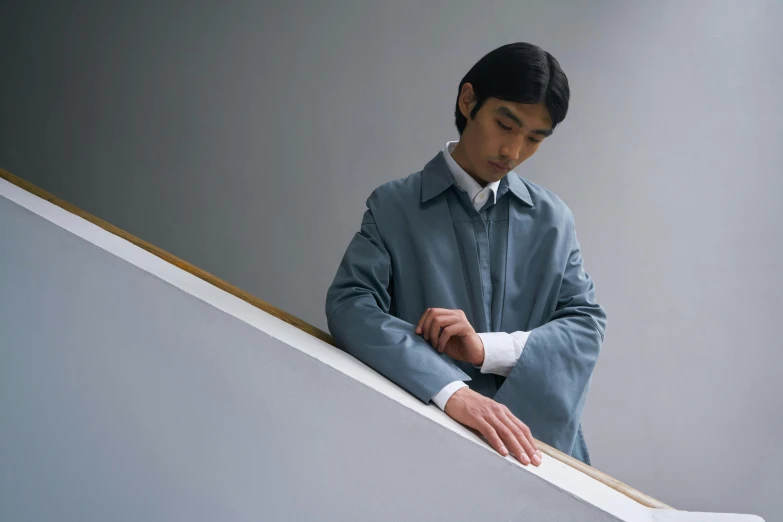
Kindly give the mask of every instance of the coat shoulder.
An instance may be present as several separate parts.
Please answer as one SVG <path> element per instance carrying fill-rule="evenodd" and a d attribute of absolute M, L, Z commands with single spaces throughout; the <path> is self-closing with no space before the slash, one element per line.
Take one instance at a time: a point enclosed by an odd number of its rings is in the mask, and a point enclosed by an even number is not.
<path fill-rule="evenodd" d="M 374 213 L 388 214 L 390 212 L 396 212 L 403 211 L 412 207 L 418 207 L 420 202 L 421 194 L 422 171 L 418 171 L 403 178 L 389 181 L 375 188 L 367 199 L 367 207 Z"/>
<path fill-rule="evenodd" d="M 567 223 L 573 220 L 573 215 L 572 211 L 562 198 L 553 192 L 539 185 L 519 176 L 519 178 L 526 186 L 531 196 L 535 208 L 541 217 L 547 218 L 557 222 Z"/>

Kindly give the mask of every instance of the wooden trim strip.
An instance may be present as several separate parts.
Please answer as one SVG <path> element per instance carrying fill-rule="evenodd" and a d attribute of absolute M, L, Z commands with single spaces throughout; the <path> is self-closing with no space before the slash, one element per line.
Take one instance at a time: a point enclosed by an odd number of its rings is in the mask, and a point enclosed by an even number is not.
<path fill-rule="evenodd" d="M 0 177 L 22 189 L 88 221 L 124 239 L 154 255 L 276 317 L 329 344 L 336 346 L 329 334 L 282 310 L 153 245 L 105 221 L 96 217 L 26 181 L 5 170 L 0 168 Z M 551 457 L 570 466 L 639 503 L 650 508 L 665 509 L 674 509 L 667 505 L 544 443 L 537 441 L 540 450 Z"/>

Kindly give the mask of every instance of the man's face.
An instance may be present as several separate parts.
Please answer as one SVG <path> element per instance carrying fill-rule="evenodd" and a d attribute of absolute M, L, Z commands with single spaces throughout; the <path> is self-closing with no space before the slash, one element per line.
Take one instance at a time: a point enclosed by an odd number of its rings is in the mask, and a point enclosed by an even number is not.
<path fill-rule="evenodd" d="M 544 139 L 551 134 L 552 122 L 545 104 L 525 104 L 506 101 L 495 98 L 488 98 L 476 115 L 475 119 L 470 119 L 470 113 L 476 103 L 471 84 L 467 83 L 463 87 L 459 99 L 459 106 L 462 113 L 467 119 L 467 124 L 452 155 L 457 162 L 464 169 L 482 185 L 500 180 L 510 171 L 534 154 Z"/>

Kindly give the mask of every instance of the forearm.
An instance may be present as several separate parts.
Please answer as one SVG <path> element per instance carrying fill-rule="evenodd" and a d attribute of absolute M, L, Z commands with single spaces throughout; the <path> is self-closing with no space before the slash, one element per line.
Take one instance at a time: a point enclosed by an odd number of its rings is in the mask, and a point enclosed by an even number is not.
<path fill-rule="evenodd" d="M 447 385 L 455 381 L 470 381 L 469 377 L 452 362 L 440 355 L 423 339 L 414 332 L 415 326 L 381 310 L 371 295 L 367 294 L 342 300 L 340 305 L 332 310 L 328 318 L 328 327 L 338 346 L 411 393 L 422 401 L 427 402 Z"/>

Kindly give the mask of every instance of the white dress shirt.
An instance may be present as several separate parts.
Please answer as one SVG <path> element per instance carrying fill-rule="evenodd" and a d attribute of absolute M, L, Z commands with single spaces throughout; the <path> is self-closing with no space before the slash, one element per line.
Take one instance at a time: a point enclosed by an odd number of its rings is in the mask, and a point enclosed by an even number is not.
<path fill-rule="evenodd" d="M 489 373 L 506 376 L 510 373 L 522 353 L 530 333 L 521 331 L 511 333 L 497 332 L 477 333 L 484 345 L 485 358 L 481 368 L 481 373 Z M 482 188 L 453 158 L 451 154 L 458 142 L 450 141 L 443 150 L 444 158 L 458 187 L 467 193 L 474 207 L 479 212 L 490 198 L 495 204 L 500 181 L 490 183 Z M 443 410 L 452 394 L 458 390 L 467 386 L 463 381 L 454 381 L 443 388 L 431 400 Z"/>

